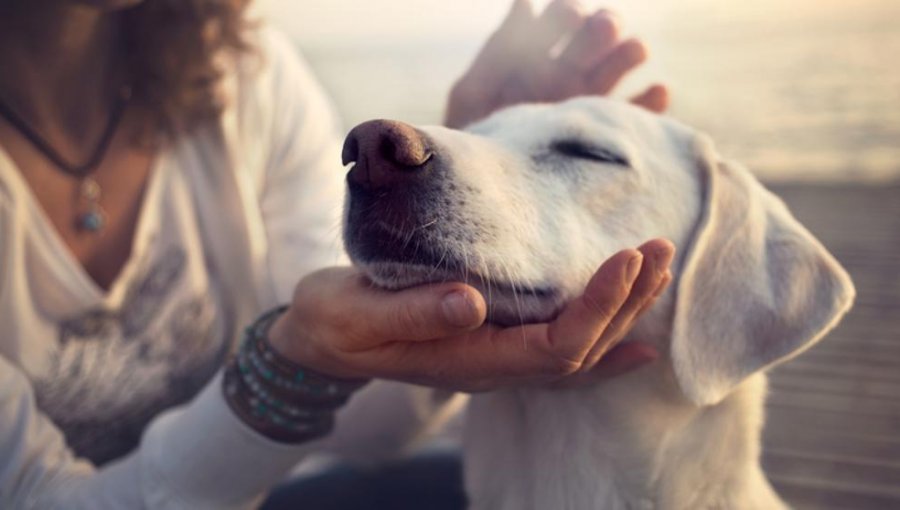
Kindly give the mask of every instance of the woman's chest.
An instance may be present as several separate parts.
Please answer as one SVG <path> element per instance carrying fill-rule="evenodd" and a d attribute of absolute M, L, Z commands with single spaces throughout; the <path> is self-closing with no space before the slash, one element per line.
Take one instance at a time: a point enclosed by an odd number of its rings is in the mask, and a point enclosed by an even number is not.
<path fill-rule="evenodd" d="M 109 146 L 102 152 L 96 165 L 72 174 L 73 168 L 55 163 L 8 125 L 0 122 L 0 150 L 5 153 L 5 162 L 27 188 L 31 199 L 39 209 L 48 226 L 53 228 L 57 237 L 99 287 L 108 289 L 128 259 L 146 189 L 154 167 L 154 160 L 157 149 L 135 143 L 130 129 L 120 129 L 113 138 Z M 62 159 L 68 160 L 67 165 L 84 158 L 75 147 L 69 147 Z"/>
<path fill-rule="evenodd" d="M 118 457 L 135 447 L 146 423 L 165 409 L 184 403 L 192 397 L 208 382 L 223 363 L 231 347 L 232 331 L 226 302 L 220 291 L 216 275 L 199 266 L 182 243 L 164 242 L 157 251 L 140 262 L 125 288 L 121 301 L 87 309 L 55 324 L 48 324 L 52 337 L 43 357 L 42 370 L 31 375 L 38 405 L 66 435 L 67 443 L 77 453 L 99 463 Z"/>
<path fill-rule="evenodd" d="M 2 258 L 10 262 L 0 269 L 0 321 L 11 325 L 1 353 L 20 366 L 32 380 L 39 406 L 63 430 L 72 449 L 98 463 L 122 455 L 135 445 L 146 422 L 163 410 L 187 401 L 209 380 L 222 363 L 231 346 L 232 335 L 230 304 L 223 291 L 222 276 L 211 264 L 189 183 L 174 161 L 163 157 L 149 180 L 128 256 L 108 290 L 98 286 L 45 218 L 41 217 L 37 203 L 17 197 L 12 208 L 4 211 Z"/>

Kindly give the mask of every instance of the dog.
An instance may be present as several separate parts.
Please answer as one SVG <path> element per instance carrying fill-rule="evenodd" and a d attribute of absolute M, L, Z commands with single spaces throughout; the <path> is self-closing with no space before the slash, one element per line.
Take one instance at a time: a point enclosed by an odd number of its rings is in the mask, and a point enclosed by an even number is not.
<path fill-rule="evenodd" d="M 551 320 L 567 301 L 580 294 L 599 264 L 618 250 L 657 236 L 672 240 L 679 249 L 673 264 L 674 282 L 625 339 L 652 343 L 662 354 L 660 361 L 612 379 L 572 389 L 515 388 L 472 396 L 467 413 L 464 440 L 465 485 L 472 509 L 774 509 L 787 508 L 766 479 L 759 462 L 766 380 L 763 371 L 804 351 L 824 336 L 851 306 L 855 292 L 848 274 L 815 238 L 746 169 L 719 156 L 708 137 L 676 121 L 621 102 L 599 98 L 577 98 L 556 105 L 540 104 L 512 106 L 460 131 L 377 120 L 354 127 L 344 143 L 344 164 L 355 163 L 347 175 L 344 239 L 350 258 L 378 286 L 394 289 L 443 280 L 465 280 L 485 294 L 490 322 L 505 326 Z"/>

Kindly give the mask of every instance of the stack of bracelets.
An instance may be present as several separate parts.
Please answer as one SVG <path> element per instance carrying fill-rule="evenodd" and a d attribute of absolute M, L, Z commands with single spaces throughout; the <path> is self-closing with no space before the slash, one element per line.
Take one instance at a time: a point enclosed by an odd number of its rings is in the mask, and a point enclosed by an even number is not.
<path fill-rule="evenodd" d="M 339 379 L 320 374 L 300 366 L 287 359 L 274 350 L 266 339 L 268 329 L 287 307 L 279 307 L 263 314 L 256 322 L 246 328 L 240 349 L 225 371 L 223 385 L 226 399 L 230 407 L 243 421 L 268 438 L 281 442 L 298 443 L 326 435 L 333 426 L 335 410 L 345 403 L 353 392 L 365 385 L 367 381 Z"/>

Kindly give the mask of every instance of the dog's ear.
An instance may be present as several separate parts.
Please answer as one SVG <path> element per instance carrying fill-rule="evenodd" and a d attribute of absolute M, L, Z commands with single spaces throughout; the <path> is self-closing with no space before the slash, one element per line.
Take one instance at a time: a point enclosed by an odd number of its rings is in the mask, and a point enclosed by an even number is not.
<path fill-rule="evenodd" d="M 794 219 L 782 201 L 766 190 L 745 168 L 720 160 L 708 139 L 704 137 L 696 143 L 701 177 L 704 182 L 703 210 L 682 270 L 678 288 L 671 351 L 676 377 L 685 395 L 698 406 L 718 403 L 739 383 L 750 375 L 796 355 L 812 345 L 831 329 L 851 306 L 855 293 L 851 280 L 842 267 L 808 231 Z"/>

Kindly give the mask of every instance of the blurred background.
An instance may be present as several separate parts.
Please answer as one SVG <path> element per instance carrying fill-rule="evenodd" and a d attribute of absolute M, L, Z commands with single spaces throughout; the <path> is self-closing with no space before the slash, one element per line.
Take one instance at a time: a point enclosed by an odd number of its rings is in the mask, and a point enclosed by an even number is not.
<path fill-rule="evenodd" d="M 673 92 L 672 115 L 711 133 L 726 153 L 742 161 L 766 178 L 795 180 L 799 179 L 884 180 L 900 176 L 900 4 L 897 0 L 758 0 L 750 3 L 716 0 L 583 0 L 587 7 L 609 7 L 621 13 L 627 33 L 639 35 L 650 43 L 652 54 L 647 66 L 622 85 L 622 96 L 651 81 L 665 81 Z M 285 29 L 294 38 L 335 100 L 348 128 L 372 117 L 389 117 L 417 123 L 439 123 L 447 91 L 509 8 L 509 0 L 267 0 L 260 4 L 263 16 Z M 548 1 L 533 0 L 539 8 Z"/>
<path fill-rule="evenodd" d="M 650 82 L 667 82 L 673 94 L 671 115 L 712 134 L 722 153 L 745 163 L 786 200 L 796 214 L 850 270 L 859 291 L 855 309 L 824 342 L 772 374 L 763 464 L 780 493 L 798 508 L 839 509 L 900 509 L 900 76 L 900 0 L 757 0 L 749 3 L 717 0 L 584 0 L 585 7 L 611 7 L 622 15 L 627 32 L 640 35 L 651 47 L 651 61 L 619 88 L 616 95 L 627 96 Z M 335 101 L 347 128 L 372 117 L 387 117 L 415 123 L 440 123 L 447 91 L 509 7 L 509 0 L 267 0 L 260 3 L 261 16 L 284 29 L 296 42 Z"/>

